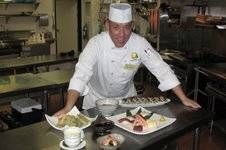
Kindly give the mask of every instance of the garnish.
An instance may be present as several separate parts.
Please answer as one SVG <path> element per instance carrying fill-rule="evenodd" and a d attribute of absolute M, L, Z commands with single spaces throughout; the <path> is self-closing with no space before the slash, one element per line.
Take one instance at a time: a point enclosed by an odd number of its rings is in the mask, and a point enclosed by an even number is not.
<path fill-rule="evenodd" d="M 140 114 L 142 111 L 141 107 L 137 112 L 136 114 Z"/>
<path fill-rule="evenodd" d="M 151 113 L 145 116 L 144 117 L 145 121 L 146 120 L 152 117 L 154 113 L 152 111 Z"/>
<path fill-rule="evenodd" d="M 127 109 L 126 114 L 127 118 L 129 116 L 133 116 L 131 112 L 129 112 L 131 111 Z"/>

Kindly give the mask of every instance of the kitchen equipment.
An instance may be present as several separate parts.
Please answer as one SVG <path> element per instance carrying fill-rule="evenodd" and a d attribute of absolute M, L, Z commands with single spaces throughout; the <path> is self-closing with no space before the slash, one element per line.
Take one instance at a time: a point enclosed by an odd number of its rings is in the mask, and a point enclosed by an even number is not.
<path fill-rule="evenodd" d="M 48 26 L 49 24 L 49 19 L 48 15 L 41 15 L 39 18 L 39 26 Z"/>
<path fill-rule="evenodd" d="M 11 107 L 18 111 L 18 112 L 22 113 L 26 113 L 31 112 L 33 108 L 38 109 L 40 109 L 41 111 L 42 107 L 41 104 L 40 104 L 34 100 L 30 98 L 24 98 L 14 101 L 11 102 Z"/>
<path fill-rule="evenodd" d="M 16 120 L 20 121 L 23 125 L 26 125 L 37 122 L 42 120 L 42 108 L 41 104 L 40 104 L 34 100 L 30 98 L 24 98 L 14 101 L 11 102 L 12 112 L 13 115 L 15 116 Z"/>

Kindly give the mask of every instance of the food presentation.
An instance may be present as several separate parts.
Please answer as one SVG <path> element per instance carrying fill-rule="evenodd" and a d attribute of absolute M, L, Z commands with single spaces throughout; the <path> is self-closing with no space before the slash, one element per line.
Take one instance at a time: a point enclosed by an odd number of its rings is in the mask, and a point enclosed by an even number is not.
<path fill-rule="evenodd" d="M 142 107 L 137 107 L 137 108 L 130 110 L 128 109 L 126 112 L 115 116 L 109 117 L 110 120 L 114 121 L 115 125 L 132 133 L 137 134 L 146 134 L 151 133 L 158 130 L 163 128 L 171 124 L 175 121 L 176 121 L 176 118 L 170 118 L 160 114 L 155 113 L 145 109 Z"/>
<path fill-rule="evenodd" d="M 59 118 L 58 119 L 57 126 L 59 127 L 63 127 L 67 125 L 67 126 L 71 126 L 82 127 L 89 124 L 90 120 L 85 117 L 84 115 L 80 114 L 79 114 L 75 116 L 73 115 L 65 115 Z"/>
<path fill-rule="evenodd" d="M 59 118 L 54 116 L 50 116 L 46 114 L 45 115 L 47 122 L 54 128 L 58 130 L 62 130 L 67 126 L 73 126 L 78 127 L 82 129 L 86 128 L 91 125 L 91 123 L 96 119 L 94 118 L 90 118 L 86 116 L 81 113 L 80 112 L 77 108 L 78 107 L 73 107 L 73 108 L 70 112 L 63 116 Z"/>
<path fill-rule="evenodd" d="M 124 136 L 120 135 L 122 134 L 113 133 L 111 134 L 109 134 L 98 138 L 97 141 L 98 144 L 101 149 L 108 150 L 114 150 L 118 149 L 125 140 Z"/>
<path fill-rule="evenodd" d="M 162 96 L 158 97 L 140 97 L 134 96 L 136 97 L 131 97 L 125 98 L 120 101 L 120 105 L 124 107 L 139 107 L 137 106 L 145 107 L 149 107 L 162 105 L 170 102 L 170 99 L 166 98 Z"/>

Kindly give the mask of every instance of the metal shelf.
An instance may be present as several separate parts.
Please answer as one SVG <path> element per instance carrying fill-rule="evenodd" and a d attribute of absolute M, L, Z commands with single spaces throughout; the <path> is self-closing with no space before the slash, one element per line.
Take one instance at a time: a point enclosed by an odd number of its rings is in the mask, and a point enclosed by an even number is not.
<path fill-rule="evenodd" d="M 1 4 L 4 5 L 5 5 L 5 9 L 7 9 L 9 5 L 17 5 L 17 4 L 21 5 L 25 5 L 30 4 L 28 5 L 33 5 L 36 10 L 40 3 L 39 1 L 33 2 L 18 2 L 8 1 L 10 2 L 3 1 L 5 2 L 0 2 L 0 6 Z"/>
<path fill-rule="evenodd" d="M 8 23 L 9 19 L 13 17 L 32 17 L 36 18 L 36 21 L 42 16 L 47 14 L 32 14 L 32 12 L 24 12 L 20 14 L 0 14 L 0 18 L 5 18 L 6 19 L 6 23 Z"/>

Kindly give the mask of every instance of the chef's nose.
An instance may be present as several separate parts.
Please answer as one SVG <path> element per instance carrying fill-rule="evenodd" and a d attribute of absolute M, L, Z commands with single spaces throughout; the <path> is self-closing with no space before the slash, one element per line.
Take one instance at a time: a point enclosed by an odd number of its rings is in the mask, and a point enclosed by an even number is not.
<path fill-rule="evenodd" d="M 125 30 L 122 26 L 119 31 L 119 33 L 120 37 L 124 37 L 125 35 Z"/>

